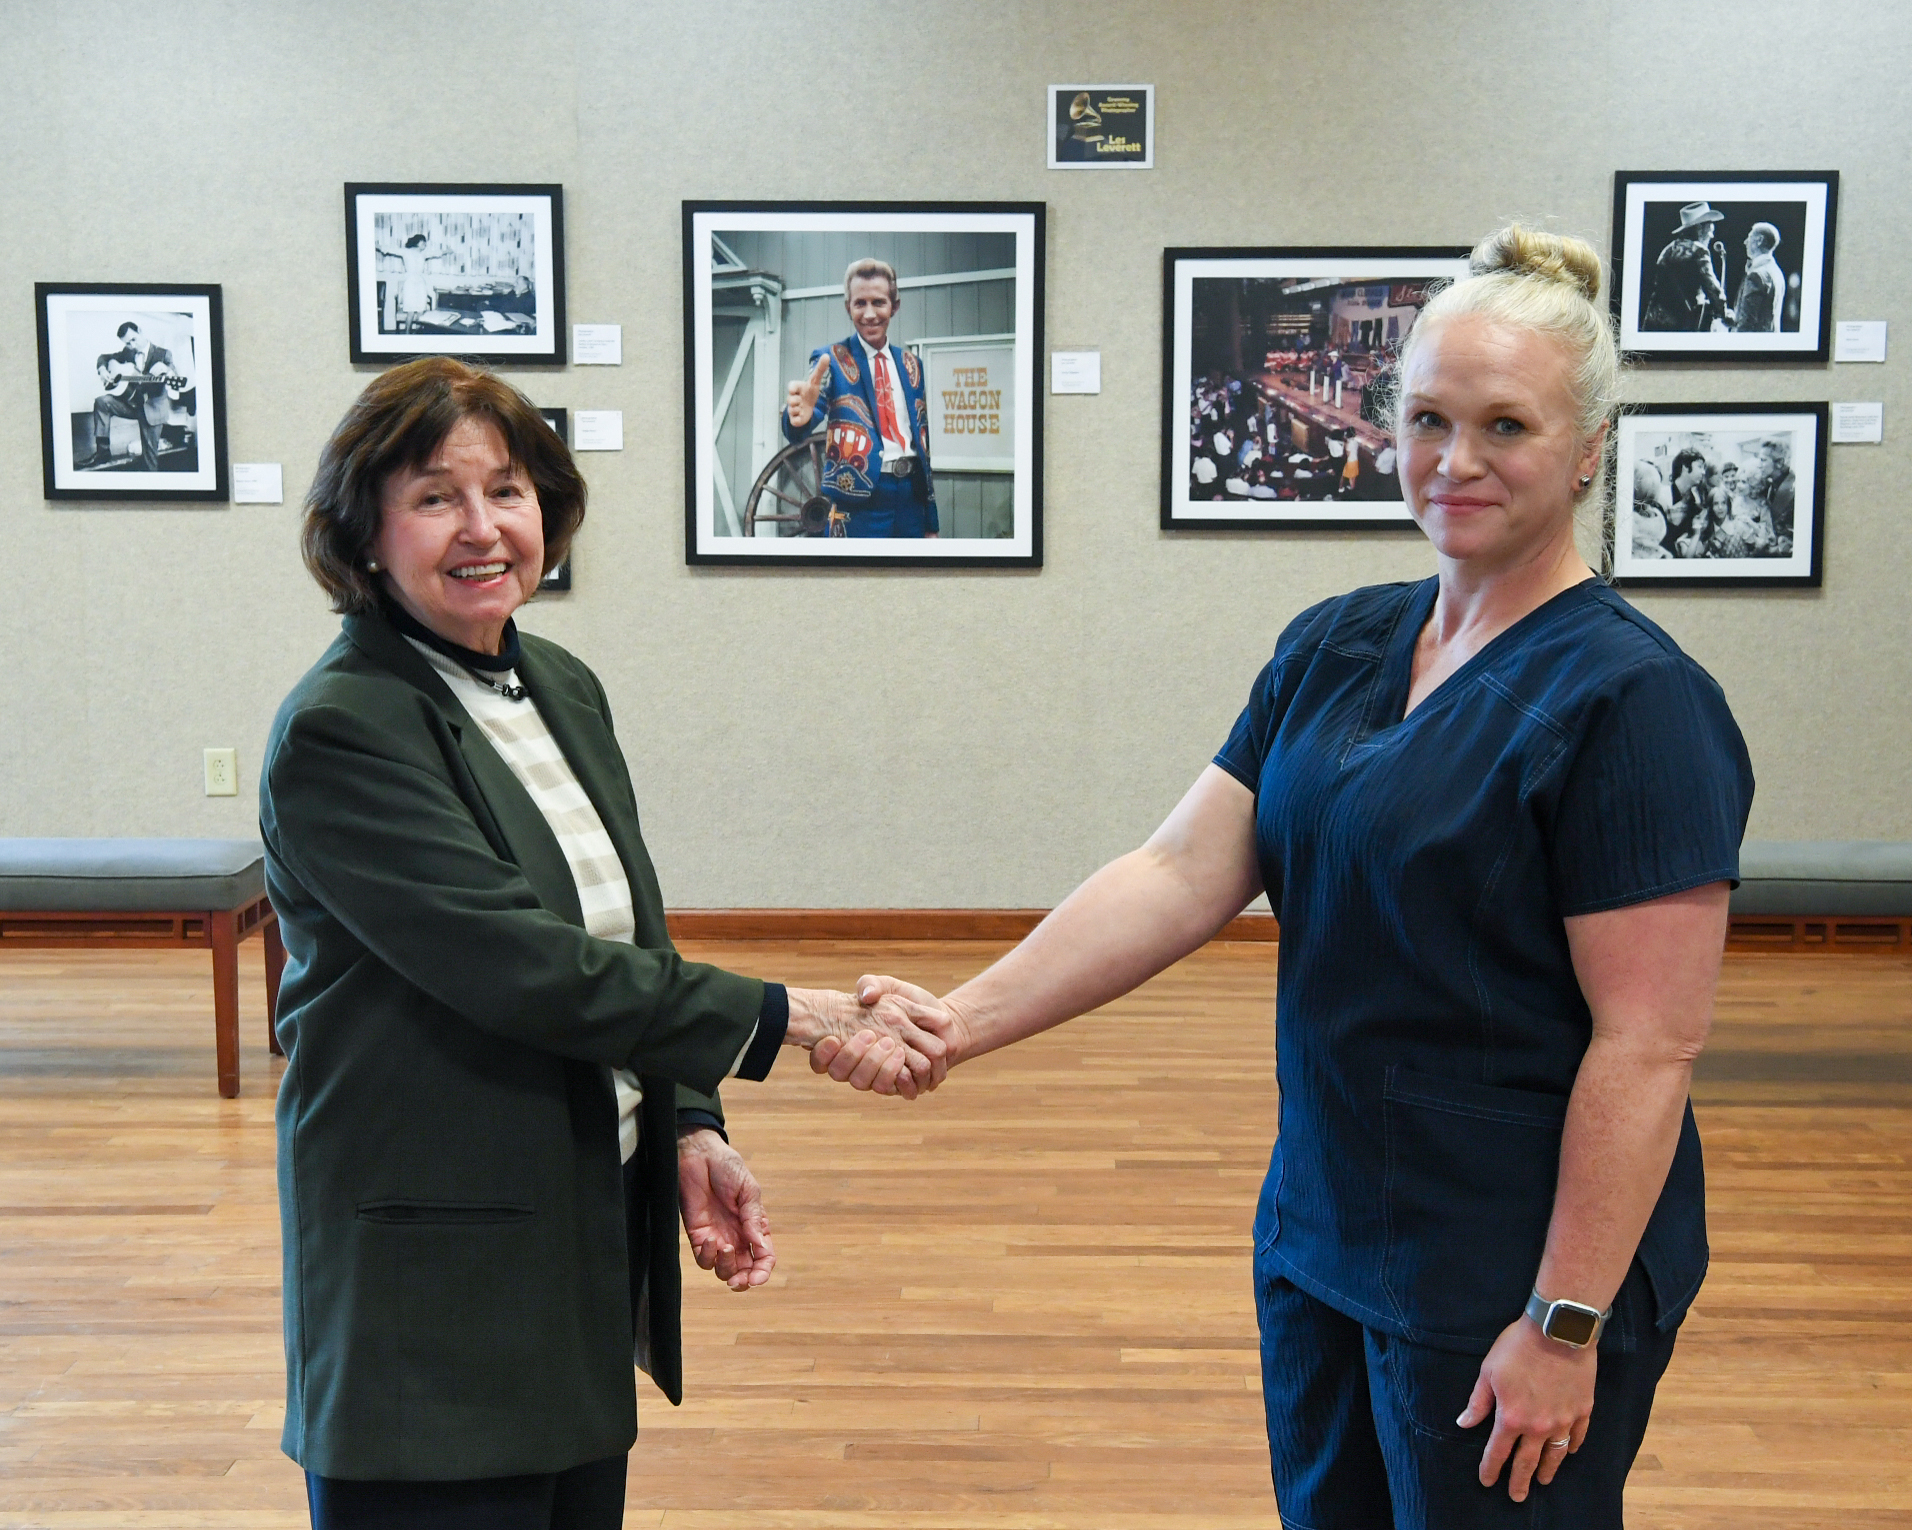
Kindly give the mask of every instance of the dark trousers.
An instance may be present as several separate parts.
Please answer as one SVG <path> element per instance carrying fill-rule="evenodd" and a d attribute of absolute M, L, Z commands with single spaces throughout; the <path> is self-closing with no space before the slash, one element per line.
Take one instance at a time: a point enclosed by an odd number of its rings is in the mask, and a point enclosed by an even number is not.
<path fill-rule="evenodd" d="M 111 419 L 115 417 L 133 419 L 138 422 L 142 444 L 142 465 L 147 472 L 157 471 L 161 439 L 161 425 L 150 422 L 140 401 L 100 394 L 96 399 L 94 410 L 94 455 L 110 451 Z"/>
<path fill-rule="evenodd" d="M 901 538 L 920 538 L 937 529 L 932 508 L 918 492 L 916 477 L 879 473 L 876 478 L 874 492 L 868 500 L 843 502 L 843 508 L 849 512 L 848 535 L 852 537 Z"/>
<path fill-rule="evenodd" d="M 551 1474 L 445 1482 L 363 1482 L 306 1475 L 312 1530 L 621 1530 L 624 1507 L 628 1456 L 619 1455 Z"/>
<path fill-rule="evenodd" d="M 1637 1261 L 1616 1303 L 1611 1328 L 1624 1348 L 1600 1350 L 1593 1413 L 1582 1448 L 1563 1461 L 1550 1485 L 1532 1484 L 1524 1504 L 1508 1497 L 1506 1466 L 1494 1488 L 1482 1488 L 1477 1474 L 1493 1420 L 1464 1431 L 1455 1424 L 1478 1377 L 1482 1357 L 1428 1348 L 1363 1325 L 1299 1289 L 1257 1260 L 1256 1281 L 1265 1400 L 1275 1495 L 1283 1526 L 1293 1530 L 1470 1530 L 1480 1527 L 1559 1527 L 1572 1530 L 1621 1530 L 1623 1485 L 1645 1431 L 1655 1390 L 1673 1351 L 1675 1335 L 1653 1328 L 1651 1294 Z"/>

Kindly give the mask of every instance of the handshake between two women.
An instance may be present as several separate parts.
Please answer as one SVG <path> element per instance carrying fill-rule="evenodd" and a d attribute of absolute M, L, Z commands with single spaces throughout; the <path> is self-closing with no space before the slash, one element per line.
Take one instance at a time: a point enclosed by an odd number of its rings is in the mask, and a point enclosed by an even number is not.
<path fill-rule="evenodd" d="M 956 1012 L 929 991 L 891 977 L 866 975 L 858 980 L 854 996 L 827 990 L 788 989 L 790 1013 L 786 1042 L 808 1049 L 812 1070 L 864 1091 L 913 1099 L 938 1087 L 962 1055 L 958 1043 L 962 1030 Z"/>

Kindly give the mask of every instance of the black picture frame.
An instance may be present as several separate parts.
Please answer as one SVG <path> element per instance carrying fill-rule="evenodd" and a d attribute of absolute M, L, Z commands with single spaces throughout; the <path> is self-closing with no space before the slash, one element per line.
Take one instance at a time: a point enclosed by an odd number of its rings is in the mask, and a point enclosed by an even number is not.
<path fill-rule="evenodd" d="M 563 560 L 544 574 L 539 583 L 538 591 L 548 593 L 565 593 L 572 589 L 572 563 L 575 556 L 575 540 Z M 568 447 L 570 442 L 569 413 L 568 408 L 538 406 L 538 413 Z"/>
<path fill-rule="evenodd" d="M 1040 202 L 691 200 L 683 202 L 686 562 L 691 565 L 805 568 L 1038 568 L 1042 565 L 1043 380 L 1046 204 Z M 822 480 L 842 424 L 824 418 L 796 443 L 784 435 L 786 374 L 809 370 L 805 359 L 850 346 L 842 293 L 846 265 L 863 254 L 890 261 L 897 271 L 900 305 L 889 339 L 922 397 L 925 416 L 911 427 L 926 432 L 940 524 L 937 537 L 816 535 L 845 504 L 829 498 Z M 748 377 L 747 428 L 733 428 L 730 408 Z M 953 319 L 959 287 L 975 296 Z M 946 384 L 960 372 L 967 392 Z M 776 375 L 756 376 L 760 361 Z"/>
<path fill-rule="evenodd" d="M 230 480 L 224 373 L 222 288 L 216 283 L 35 283 L 44 496 L 53 501 L 216 503 L 230 501 Z M 133 338 L 124 331 L 137 328 L 142 342 L 139 354 L 121 358 Z M 101 374 L 109 368 L 122 376 L 109 386 Z M 164 378 L 169 382 L 139 382 L 141 376 Z M 102 422 L 108 427 L 106 441 L 98 439 Z"/>
<path fill-rule="evenodd" d="M 1395 476 L 1392 437 L 1381 419 L 1396 349 L 1427 300 L 1430 286 L 1465 274 L 1468 250 L 1462 246 L 1174 247 L 1164 250 L 1161 527 L 1165 531 L 1282 531 L 1416 530 Z M 1239 377 L 1231 364 L 1243 342 L 1260 347 L 1258 367 L 1244 354 Z M 1244 463 L 1251 437 L 1263 450 Z M 1251 333 L 1260 314 L 1261 338 Z"/>
<path fill-rule="evenodd" d="M 1719 361 L 1763 365 L 1823 365 L 1830 357 L 1839 172 L 1825 171 L 1617 171 L 1614 180 L 1610 297 L 1623 351 L 1631 360 L 1652 364 L 1687 365 Z M 1760 230 L 1779 237 L 1762 260 L 1753 249 Z"/>
<path fill-rule="evenodd" d="M 1612 582 L 1625 588 L 1818 588 L 1823 582 L 1829 406 L 1826 402 L 1785 401 L 1758 403 L 1661 403 L 1627 406 L 1616 423 L 1610 457 L 1615 499 L 1607 552 Z M 1809 486 L 1810 503 L 1799 504 L 1801 486 Z"/>
<path fill-rule="evenodd" d="M 532 367 L 565 365 L 567 348 L 562 186 L 557 184 L 410 183 L 350 182 L 344 186 L 349 350 L 353 364 L 385 366 L 427 355 L 448 355 L 479 364 Z M 380 267 L 380 260 L 402 259 L 420 238 L 419 270 Z M 403 246 L 381 246 L 377 241 L 379 220 L 386 220 Z M 472 269 L 434 272 L 426 269 L 433 258 L 460 262 Z M 436 280 L 441 275 L 463 280 L 463 286 Z M 445 242 L 433 252 L 429 241 L 442 237 Z M 431 307 L 417 306 L 429 295 Z"/>

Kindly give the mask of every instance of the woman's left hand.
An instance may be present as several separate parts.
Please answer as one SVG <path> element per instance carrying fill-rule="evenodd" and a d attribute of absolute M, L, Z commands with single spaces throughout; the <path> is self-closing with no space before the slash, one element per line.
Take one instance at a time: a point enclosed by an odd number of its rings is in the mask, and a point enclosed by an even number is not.
<path fill-rule="evenodd" d="M 699 1268 L 713 1271 L 735 1291 L 765 1284 L 776 1262 L 759 1184 L 741 1157 L 716 1131 L 702 1127 L 678 1134 L 678 1164 L 683 1221 Z"/>
<path fill-rule="evenodd" d="M 1511 1457 L 1507 1492 L 1516 1503 L 1525 1501 L 1531 1480 L 1547 1485 L 1566 1456 L 1578 1450 L 1587 1432 L 1594 1396 L 1598 1352 L 1592 1347 L 1576 1350 L 1544 1336 L 1538 1327 L 1524 1316 L 1503 1330 L 1484 1361 L 1471 1398 L 1456 1422 L 1463 1428 L 1475 1428 L 1492 1414 L 1495 1422 L 1478 1473 L 1483 1486 L 1492 1487 Z"/>

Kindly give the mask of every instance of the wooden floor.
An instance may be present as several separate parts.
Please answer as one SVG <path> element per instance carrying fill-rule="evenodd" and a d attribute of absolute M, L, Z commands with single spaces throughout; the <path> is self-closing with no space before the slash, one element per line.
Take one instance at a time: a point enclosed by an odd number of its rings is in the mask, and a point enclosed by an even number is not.
<path fill-rule="evenodd" d="M 1246 1241 L 1272 1129 L 1272 947 L 1216 945 L 1103 1015 L 965 1068 L 943 1092 L 914 1106 L 841 1092 L 785 1059 L 768 1085 L 730 1088 L 734 1136 L 767 1185 L 782 1264 L 769 1288 L 738 1296 L 690 1268 L 686 1406 L 644 1397 L 627 1523 L 685 1530 L 1222 1530 L 1276 1527 L 1262 1432 Z M 303 1526 L 302 1480 L 277 1447 L 282 1391 L 271 1109 L 276 1067 L 262 1045 L 263 984 L 256 947 L 244 949 L 245 1094 L 228 1102 L 214 1095 L 209 961 L 200 953 L 0 953 L 0 1530 Z M 1912 1526 L 1912 961 L 1882 957 L 1729 957 L 1719 1025 L 1695 1092 L 1708 1153 L 1714 1266 L 1677 1353 L 1630 1489 L 1630 1525 L 1658 1530 Z M 697 946 L 693 954 L 790 982 L 844 984 L 871 967 L 942 985 L 972 972 L 996 947 L 822 944 Z"/>

